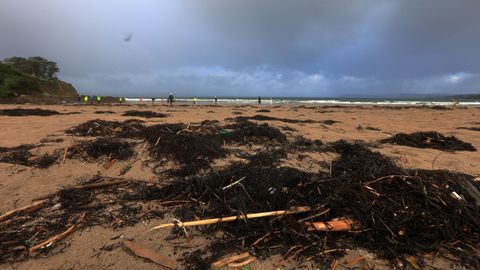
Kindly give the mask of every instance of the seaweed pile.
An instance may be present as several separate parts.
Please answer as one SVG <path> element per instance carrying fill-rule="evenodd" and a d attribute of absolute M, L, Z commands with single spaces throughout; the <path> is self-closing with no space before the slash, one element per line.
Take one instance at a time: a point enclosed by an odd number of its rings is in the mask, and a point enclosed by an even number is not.
<path fill-rule="evenodd" d="M 4 109 L 0 110 L 0 115 L 11 116 L 44 116 L 59 115 L 63 113 L 61 113 L 57 111 L 51 110 L 46 110 L 38 108 L 34 109 L 25 109 L 18 108 L 14 109 Z"/>
<path fill-rule="evenodd" d="M 259 143 L 278 144 L 282 144 L 287 141 L 286 137 L 281 131 L 276 128 L 270 126 L 266 123 L 260 125 L 249 121 L 237 121 L 237 123 L 224 126 L 228 130 L 233 130 L 229 133 L 227 133 L 223 136 L 226 141 L 231 141 L 235 142 L 248 143 L 261 144 Z"/>
<path fill-rule="evenodd" d="M 123 179 L 105 179 L 101 177 L 95 177 L 80 185 L 64 189 L 39 199 L 29 206 L 5 214 L 0 217 L 0 263 L 29 259 L 39 254 L 51 254 L 55 252 L 56 243 L 74 231 L 86 227 L 100 225 L 112 228 L 131 226 L 139 222 L 153 218 L 162 218 L 167 206 L 183 202 L 172 202 L 165 204 L 154 201 L 159 199 L 156 192 L 158 189 L 155 184 L 145 182 L 131 181 Z"/>
<path fill-rule="evenodd" d="M 98 114 L 115 114 L 115 112 L 113 111 L 96 111 L 93 113 Z"/>
<path fill-rule="evenodd" d="M 474 131 L 480 131 L 480 127 L 460 127 L 457 129 L 462 129 Z"/>
<path fill-rule="evenodd" d="M 159 112 L 147 111 L 130 110 L 121 115 L 126 116 L 133 116 L 147 118 L 163 118 L 168 117 L 168 114 L 160 113 Z"/>
<path fill-rule="evenodd" d="M 317 121 L 309 119 L 303 120 L 295 119 L 281 118 L 269 116 L 261 115 L 255 115 L 253 116 L 240 116 L 233 118 L 226 118 L 225 120 L 229 121 L 233 121 L 242 122 L 250 120 L 263 121 L 278 121 L 288 123 L 294 123 L 292 124 L 299 123 L 308 124 L 315 123 L 319 123 L 327 125 L 330 125 L 341 122 L 339 121 L 329 119 L 325 120 Z"/>
<path fill-rule="evenodd" d="M 7 163 L 16 164 L 26 166 L 36 167 L 44 169 L 49 167 L 56 162 L 60 155 L 58 151 L 52 154 L 45 154 L 39 157 L 35 156 L 29 151 L 37 146 L 29 144 L 26 144 L 18 146 L 9 148 L 7 147 L 0 147 L 0 162 Z"/>
<path fill-rule="evenodd" d="M 139 120 L 131 119 L 123 122 L 113 121 L 109 121 L 98 119 L 90 120 L 86 122 L 71 128 L 65 131 L 68 134 L 79 136 L 104 136 L 124 138 L 133 138 L 138 137 L 144 128 L 143 121 Z"/>
<path fill-rule="evenodd" d="M 227 153 L 222 144 L 223 140 L 217 134 L 216 129 L 208 123 L 198 126 L 192 126 L 180 123 L 173 124 L 160 124 L 147 127 L 142 131 L 142 136 L 150 145 L 149 150 L 150 156 L 156 160 L 168 160 L 172 159 L 177 162 L 182 167 L 175 173 L 181 175 L 188 175 L 196 172 L 201 169 L 207 167 L 216 158 L 224 157 Z"/>
<path fill-rule="evenodd" d="M 79 186 L 61 190 L 32 205 L 0 216 L 0 262 L 27 259 L 39 253 L 48 254 L 58 251 L 57 244 L 68 233 L 88 226 L 101 225 L 113 228 L 132 225 L 149 218 L 160 217 L 169 211 L 182 221 L 230 216 L 237 216 L 237 220 L 198 228 L 199 233 L 211 239 L 213 243 L 193 257 L 184 260 L 192 269 L 206 267 L 221 256 L 235 252 L 247 252 L 259 258 L 282 255 L 285 263 L 292 260 L 315 260 L 328 266 L 348 249 L 364 248 L 385 259 L 407 263 L 406 256 L 421 256 L 427 253 L 449 254 L 449 258 L 463 265 L 478 269 L 480 261 L 477 251 L 480 246 L 480 184 L 470 175 L 445 171 L 407 170 L 397 166 L 390 158 L 371 150 L 363 144 L 339 141 L 325 147 L 339 154 L 339 158 L 333 161 L 331 173 L 313 173 L 278 165 L 278 160 L 286 156 L 286 151 L 279 148 L 262 152 L 247 158 L 247 162 L 237 162 L 218 170 L 210 170 L 207 174 L 177 177 L 166 185 L 121 179 L 107 180 L 99 176 Z M 216 138 L 214 131 L 202 126 L 191 127 L 181 124 L 153 125 L 147 133 L 152 135 L 146 139 L 152 145 L 179 142 L 196 137 L 198 144 L 209 144 L 205 137 Z M 180 155 L 158 147 L 151 153 L 160 157 L 167 156 L 183 162 L 192 162 L 191 157 L 183 156 L 188 152 L 195 156 L 198 145 L 190 145 L 193 149 L 180 150 Z M 309 210 L 270 218 L 249 219 L 242 218 L 248 213 L 293 209 L 301 207 Z M 335 219 L 352 221 L 350 230 L 336 231 L 335 227 L 327 227 L 326 231 L 317 230 L 313 224 L 324 224 Z M 214 145 L 209 155 L 221 155 L 219 145 Z M 174 226 L 173 235 L 179 236 L 186 230 Z M 179 143 L 171 147 L 179 151 Z M 177 205 L 170 210 L 167 205 Z"/>
<path fill-rule="evenodd" d="M 175 210 L 176 216 L 182 221 L 215 217 L 238 216 L 238 220 L 230 223 L 221 223 L 198 229 L 207 236 L 219 235 L 207 250 L 216 256 L 203 258 L 210 262 L 227 253 L 248 251 L 258 257 L 263 258 L 273 255 L 280 254 L 288 261 L 294 258 L 319 260 L 328 264 L 349 249 L 357 247 L 367 249 L 378 256 L 393 261 L 402 261 L 407 265 L 406 256 L 420 256 L 427 253 L 448 253 L 454 256 L 460 264 L 479 269 L 480 261 L 476 251 L 480 246 L 480 198 L 477 194 L 480 186 L 470 175 L 445 171 L 407 170 L 397 167 L 391 159 L 375 152 L 360 144 L 352 144 L 341 141 L 331 145 L 341 156 L 333 162 L 331 175 L 309 173 L 286 167 L 260 166 L 256 163 L 236 164 L 205 176 L 186 180 L 180 179 L 160 190 L 163 199 L 191 200 L 196 203 L 186 204 Z M 279 210 L 309 206 L 312 211 L 268 219 L 245 220 L 240 218 L 247 213 Z M 352 221 L 355 226 L 347 232 L 324 232 L 309 229 L 309 222 L 323 223 L 336 219 Z"/>
<path fill-rule="evenodd" d="M 106 157 L 110 160 L 113 159 L 122 160 L 126 160 L 130 158 L 135 154 L 132 148 L 132 143 L 121 141 L 117 139 L 113 138 L 105 138 L 101 137 L 96 139 L 92 141 L 83 141 L 73 146 L 68 149 L 68 156 L 71 157 L 78 155 L 85 158 L 90 157 L 94 159 L 97 159 L 101 157 Z"/>
<path fill-rule="evenodd" d="M 454 136 L 445 136 L 439 133 L 434 131 L 428 132 L 417 132 L 408 134 L 404 133 L 398 133 L 389 138 L 384 139 L 379 142 L 384 143 L 389 143 L 398 145 L 402 145 L 419 148 L 429 148 L 436 149 L 444 151 L 476 151 L 475 147 L 470 143 L 465 142 L 460 140 Z"/>

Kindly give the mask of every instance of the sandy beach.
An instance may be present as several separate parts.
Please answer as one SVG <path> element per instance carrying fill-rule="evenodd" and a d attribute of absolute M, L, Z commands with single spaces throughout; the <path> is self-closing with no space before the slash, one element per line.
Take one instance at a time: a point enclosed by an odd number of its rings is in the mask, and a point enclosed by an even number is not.
<path fill-rule="evenodd" d="M 83 137 L 66 134 L 66 130 L 90 120 L 98 119 L 122 122 L 129 119 L 143 120 L 146 126 L 165 123 L 183 123 L 194 126 L 206 120 L 219 122 L 219 126 L 231 123 L 227 118 L 250 117 L 261 115 L 276 118 L 276 120 L 249 120 L 258 123 L 265 123 L 280 130 L 289 139 L 298 136 L 329 143 L 341 140 L 353 141 L 360 140 L 372 145 L 372 150 L 392 158 L 398 166 L 407 169 L 445 170 L 480 176 L 480 154 L 476 151 L 443 151 L 436 149 L 411 147 L 378 142 L 397 133 L 409 133 L 421 131 L 435 131 L 447 136 L 454 136 L 480 150 L 480 131 L 464 129 L 464 127 L 480 127 L 480 108 L 464 107 L 441 109 L 422 107 L 390 108 L 386 107 L 336 106 L 238 106 L 232 105 L 224 106 L 180 104 L 170 107 L 163 104 L 139 104 L 112 105 L 100 104 L 93 105 L 0 105 L 0 110 L 17 108 L 30 109 L 38 108 L 59 111 L 62 115 L 40 116 L 10 116 L 0 115 L 0 147 L 14 147 L 24 144 L 35 144 L 30 153 L 37 157 L 57 151 L 61 154 L 66 149 L 84 140 L 91 140 L 91 136 Z M 83 228 L 74 232 L 61 241 L 50 251 L 35 257 L 17 262 L 7 262 L 1 265 L 3 269 L 158 269 L 158 265 L 133 256 L 118 246 L 122 239 L 131 239 L 160 253 L 176 262 L 186 252 L 191 252 L 201 248 L 209 241 L 205 236 L 192 230 L 189 238 L 183 237 L 169 237 L 171 230 L 148 231 L 152 226 L 169 221 L 176 216 L 168 212 L 164 218 L 144 219 L 135 224 L 113 228 L 101 225 Z M 118 178 L 121 171 L 128 165 L 129 169 L 120 178 L 136 179 L 161 185 L 166 183 L 162 172 L 145 162 L 148 158 L 148 144 L 139 142 L 134 145 L 135 157 L 125 160 L 117 160 L 110 166 L 105 166 L 107 159 L 86 160 L 79 157 L 66 157 L 62 154 L 51 166 L 45 169 L 9 163 L 0 163 L 0 214 L 32 203 L 35 199 L 51 194 L 65 187 L 77 185 L 97 175 Z M 322 170 L 321 164 L 328 164 L 337 157 L 329 153 L 307 153 L 307 158 L 299 159 L 297 154 L 290 154 L 282 160 L 280 166 L 288 166 L 307 171 Z M 390 270 L 390 263 L 360 249 L 353 249 L 342 260 L 363 256 L 369 265 Z M 165 118 L 150 118 L 121 116 L 127 110 L 150 111 L 167 114 Z M 273 269 L 281 259 L 278 255 L 265 260 L 258 260 L 252 264 L 253 269 Z M 214 160 L 212 166 L 217 169 L 241 158 L 229 155 Z M 459 266 L 444 259 L 432 259 L 431 265 L 458 268 Z M 250 153 L 263 150 L 264 146 L 256 145 L 244 149 Z M 313 262 L 301 262 L 305 269 L 315 269 Z M 294 261 L 290 261 L 288 269 L 299 267 Z M 161 167 L 168 169 L 171 165 L 168 160 Z M 314 120 L 310 123 L 306 121 L 285 121 L 285 119 L 304 120 Z M 184 269 L 183 263 L 178 262 L 179 269 Z M 336 269 L 346 269 L 341 265 Z"/>

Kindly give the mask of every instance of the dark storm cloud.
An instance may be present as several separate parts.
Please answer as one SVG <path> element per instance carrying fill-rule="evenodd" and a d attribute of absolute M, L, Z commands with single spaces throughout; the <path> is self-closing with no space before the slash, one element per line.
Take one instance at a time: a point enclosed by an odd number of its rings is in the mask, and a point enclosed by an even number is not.
<path fill-rule="evenodd" d="M 71 81 L 83 92 L 113 94 L 144 95 L 163 94 L 172 90 L 181 95 L 291 95 L 317 96 L 351 94 L 452 93 L 480 91 L 480 15 L 480 0 L 426 0 L 422 1 L 406 0 L 391 1 L 373 0 L 334 0 L 330 1 L 302 0 L 291 1 L 269 0 L 256 1 L 252 0 L 233 1 L 217 0 L 190 1 L 186 0 L 102 1 L 87 0 L 81 1 L 47 0 L 43 1 L 1 0 L 0 5 L 0 57 L 40 55 L 58 61 L 62 71 L 59 77 Z"/>

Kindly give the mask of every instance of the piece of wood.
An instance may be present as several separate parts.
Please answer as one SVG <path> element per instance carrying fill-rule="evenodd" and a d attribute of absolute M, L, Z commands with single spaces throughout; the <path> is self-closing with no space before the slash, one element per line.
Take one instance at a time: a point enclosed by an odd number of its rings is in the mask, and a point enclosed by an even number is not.
<path fill-rule="evenodd" d="M 123 243 L 124 247 L 125 246 L 132 252 L 137 256 L 151 261 L 168 269 L 176 269 L 176 265 L 175 262 L 168 258 L 150 249 L 140 245 L 132 241 L 127 240 L 123 241 Z"/>
<path fill-rule="evenodd" d="M 21 212 L 27 213 L 32 212 L 38 209 L 44 205 L 48 200 L 42 200 L 32 204 L 19 208 L 9 211 L 5 213 L 0 216 L 0 221 L 2 221 L 10 217 L 11 216 Z"/>
<path fill-rule="evenodd" d="M 307 226 L 307 231 L 349 231 L 353 229 L 354 228 L 354 224 L 352 221 L 348 220 L 330 220 L 332 221 L 322 222 L 307 222 L 303 223 Z"/>
<path fill-rule="evenodd" d="M 83 218 L 85 215 L 85 213 L 82 213 L 75 224 L 70 227 L 65 231 L 50 238 L 30 248 L 29 251 L 31 253 L 36 251 L 48 245 L 60 240 L 64 238 L 75 230 L 81 222 Z"/>
<path fill-rule="evenodd" d="M 228 257 L 217 261 L 211 264 L 212 268 L 220 268 L 228 264 L 229 263 L 242 259 L 248 258 L 250 256 L 248 252 L 246 252 L 241 254 Z"/>
<path fill-rule="evenodd" d="M 303 206 L 305 207 L 296 207 L 289 210 L 285 210 L 266 212 L 246 214 L 247 215 L 231 216 L 226 217 L 209 219 L 194 221 L 185 222 L 169 223 L 159 225 L 152 228 L 149 230 L 155 230 L 163 228 L 178 226 L 181 227 L 185 227 L 205 225 L 236 221 L 237 220 L 242 220 L 260 218 L 264 217 L 286 215 L 300 213 L 310 211 L 310 207 Z"/>
<path fill-rule="evenodd" d="M 238 268 L 246 265 L 256 260 L 257 259 L 253 257 L 249 257 L 249 258 L 242 262 L 237 262 L 239 263 L 233 262 L 228 264 L 228 267 L 233 268 Z"/>

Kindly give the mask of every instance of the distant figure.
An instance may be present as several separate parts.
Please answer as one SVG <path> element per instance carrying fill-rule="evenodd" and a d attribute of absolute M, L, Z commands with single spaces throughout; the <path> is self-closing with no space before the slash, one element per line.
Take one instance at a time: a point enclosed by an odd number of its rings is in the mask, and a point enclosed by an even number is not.
<path fill-rule="evenodd" d="M 156 99 L 152 97 L 151 99 L 152 101 L 152 106 L 154 104 L 155 100 Z"/>
<path fill-rule="evenodd" d="M 261 97 L 259 95 L 258 100 L 258 105 L 261 105 Z"/>
<path fill-rule="evenodd" d="M 121 96 L 119 99 L 119 103 L 122 104 L 124 100 Z"/>
<path fill-rule="evenodd" d="M 194 96 L 193 101 L 193 105 L 197 104 L 196 103 L 196 98 Z"/>
<path fill-rule="evenodd" d="M 173 93 L 170 93 L 168 97 L 167 101 L 170 106 L 173 106 L 174 98 L 174 97 Z"/>
<path fill-rule="evenodd" d="M 217 97 L 215 95 L 214 100 L 214 104 L 217 105 L 218 101 Z"/>
<path fill-rule="evenodd" d="M 81 95 L 77 94 L 77 103 L 81 103 L 82 99 Z"/>
<path fill-rule="evenodd" d="M 87 103 L 89 99 L 89 97 L 88 96 L 84 96 L 83 99 L 84 102 Z"/>
<path fill-rule="evenodd" d="M 96 99 L 97 103 L 100 103 L 101 99 L 101 96 L 96 96 Z"/>
<path fill-rule="evenodd" d="M 140 103 L 143 103 L 143 97 L 140 97 Z"/>
<path fill-rule="evenodd" d="M 90 103 L 94 103 L 95 99 L 95 98 L 93 95 L 89 97 L 91 98 L 89 99 Z"/>

